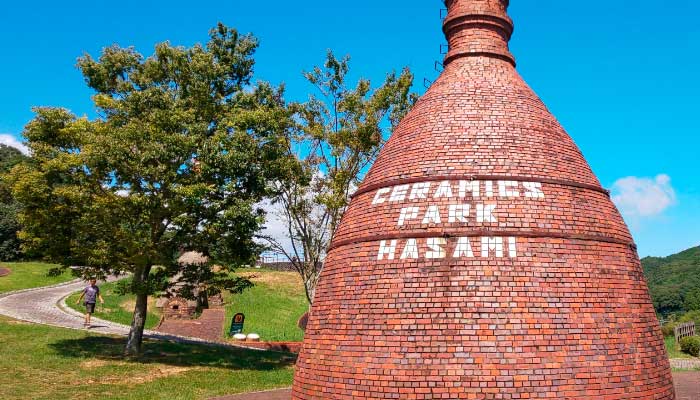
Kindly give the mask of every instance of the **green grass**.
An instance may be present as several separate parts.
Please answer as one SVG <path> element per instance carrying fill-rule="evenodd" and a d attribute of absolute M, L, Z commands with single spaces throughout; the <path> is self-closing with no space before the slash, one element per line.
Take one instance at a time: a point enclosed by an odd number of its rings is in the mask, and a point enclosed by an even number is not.
<path fill-rule="evenodd" d="M 228 334 L 231 319 L 235 313 L 241 312 L 246 315 L 243 333 L 258 333 L 264 341 L 303 341 L 303 331 L 297 327 L 298 320 L 308 309 L 302 282 L 297 273 L 262 270 L 240 272 L 241 276 L 251 276 L 255 286 L 242 294 L 226 295 L 226 317 L 223 334 Z M 101 284 L 100 286 L 105 302 L 105 306 L 97 305 L 95 316 L 98 318 L 123 324 L 130 325 L 133 310 L 134 300 L 133 295 L 119 296 L 114 291 L 115 283 Z M 153 328 L 158 322 L 160 318 L 159 310 L 155 306 L 155 298 L 151 298 L 146 326 L 147 329 Z M 81 293 L 75 293 L 66 300 L 68 306 L 83 313 L 84 307 L 75 303 Z"/>
<path fill-rule="evenodd" d="M 0 398 L 5 400 L 24 399 L 166 399 L 170 400 L 203 399 L 222 395 L 278 388 L 290 386 L 293 378 L 293 356 L 283 353 L 264 352 L 155 341 L 145 341 L 143 357 L 136 359 L 122 357 L 124 339 L 97 335 L 85 332 L 28 324 L 0 317 L 0 340 L 3 355 L 0 359 Z"/>
<path fill-rule="evenodd" d="M 665 338 L 665 343 L 669 358 L 680 359 L 695 359 L 691 356 L 680 351 L 680 346 L 676 342 L 674 336 L 670 336 Z"/>
<path fill-rule="evenodd" d="M 135 300 L 135 295 L 127 295 L 121 296 L 115 292 L 116 283 L 107 283 L 99 284 L 102 296 L 105 301 L 104 305 L 98 304 L 96 308 L 94 316 L 101 319 L 127 325 L 131 324 Z M 150 329 L 156 326 L 160 318 L 159 310 L 155 306 L 155 298 L 150 298 L 146 323 L 146 329 Z M 76 292 L 66 299 L 66 304 L 70 307 L 80 312 L 84 312 L 85 309 L 82 303 L 76 305 L 76 302 L 80 296 L 80 292 Z"/>
<path fill-rule="evenodd" d="M 0 293 L 4 293 L 17 290 L 46 286 L 53 285 L 69 281 L 74 278 L 69 271 L 65 271 L 62 275 L 55 277 L 51 277 L 47 276 L 48 271 L 52 268 L 58 267 L 56 265 L 37 262 L 22 262 L 12 263 L 9 262 L 5 263 L 0 263 L 0 267 L 6 267 L 12 270 L 10 275 L 4 277 L 0 277 Z"/>
<path fill-rule="evenodd" d="M 251 280 L 255 283 L 254 287 L 247 290 L 242 294 L 227 296 L 226 300 L 227 304 L 226 308 L 227 314 L 225 330 L 227 334 L 230 327 L 231 318 L 240 311 L 245 314 L 244 333 L 258 333 L 263 341 L 303 341 L 303 331 L 297 327 L 298 320 L 308 309 L 308 304 L 304 293 L 303 284 L 297 272 L 281 272 L 258 270 L 248 272 L 241 272 L 240 274 L 246 276 L 254 276 Z"/>

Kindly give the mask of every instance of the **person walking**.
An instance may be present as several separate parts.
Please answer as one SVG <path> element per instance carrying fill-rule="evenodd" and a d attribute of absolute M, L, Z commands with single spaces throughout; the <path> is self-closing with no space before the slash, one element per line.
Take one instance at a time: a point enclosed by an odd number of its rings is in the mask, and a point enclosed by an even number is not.
<path fill-rule="evenodd" d="M 84 326 L 88 329 L 91 327 L 91 315 L 95 312 L 95 308 L 97 299 L 99 299 L 102 305 L 105 301 L 101 295 L 100 290 L 96 283 L 97 282 L 95 278 L 91 278 L 89 281 L 90 285 L 85 288 L 82 292 L 79 298 L 76 302 L 78 305 L 83 298 L 86 309 L 85 320 Z"/>

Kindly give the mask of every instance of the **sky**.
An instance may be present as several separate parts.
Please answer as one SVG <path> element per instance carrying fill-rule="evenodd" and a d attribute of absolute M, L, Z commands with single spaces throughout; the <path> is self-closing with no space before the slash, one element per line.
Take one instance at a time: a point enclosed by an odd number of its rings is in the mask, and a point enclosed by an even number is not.
<path fill-rule="evenodd" d="M 696 118 L 700 102 L 700 26 L 695 19 L 700 13 L 700 2 L 685 0 L 662 2 L 655 0 L 590 0 L 583 2 L 552 0 L 513 0 L 509 11 L 517 27 L 510 45 L 520 72 L 578 144 L 603 185 L 610 190 L 633 233 L 641 256 L 664 256 L 700 244 L 700 134 Z M 304 79 L 301 72 L 322 63 L 327 49 L 352 56 L 351 77 L 363 76 L 380 83 L 387 72 L 409 66 L 416 76 L 415 91 L 424 92 L 423 79 L 435 80 L 434 61 L 441 60 L 440 45 L 445 42 L 441 29 L 441 0 L 268 1 L 124 1 L 117 2 L 74 0 L 67 2 L 37 0 L 29 2 L 6 2 L 0 15 L 0 111 L 0 141 L 23 149 L 21 131 L 32 116 L 32 106 L 62 106 L 79 115 L 95 116 L 89 91 L 75 66 L 76 58 L 85 53 L 97 56 L 102 48 L 114 44 L 133 47 L 149 55 L 156 43 L 164 41 L 186 46 L 207 40 L 207 31 L 219 21 L 260 38 L 260 48 L 256 56 L 256 79 L 286 84 L 288 100 L 303 101 L 313 90 Z"/>

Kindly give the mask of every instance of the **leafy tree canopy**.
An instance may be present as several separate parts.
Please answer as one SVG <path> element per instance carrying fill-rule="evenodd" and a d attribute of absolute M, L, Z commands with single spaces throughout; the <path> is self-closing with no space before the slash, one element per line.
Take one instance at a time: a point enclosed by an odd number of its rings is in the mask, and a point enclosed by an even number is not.
<path fill-rule="evenodd" d="M 273 250 L 285 255 L 302 277 L 309 302 L 313 299 L 316 284 L 319 278 L 327 248 L 354 191 L 377 156 L 389 134 L 418 99 L 410 90 L 413 83 L 413 74 L 406 68 L 399 74 L 390 71 L 382 83 L 376 86 L 366 79 L 360 79 L 355 83 L 349 82 L 348 73 L 350 68 L 349 57 L 338 58 L 330 50 L 323 65 L 303 74 L 315 89 L 306 103 L 293 105 L 297 118 L 297 125 L 290 138 L 288 154 L 298 162 L 293 179 L 280 183 L 276 202 L 282 210 L 280 216 L 292 248 L 288 249 L 278 240 L 268 238 Z"/>
<path fill-rule="evenodd" d="M 292 118 L 282 98 L 283 90 L 264 83 L 251 84 L 257 40 L 220 24 L 210 32 L 209 43 L 186 48 L 163 43 L 156 46 L 153 56 L 144 57 L 132 48 L 108 47 L 97 60 L 86 54 L 77 61 L 88 85 L 96 92 L 93 99 L 100 117 L 94 120 L 80 118 L 61 108 L 35 108 L 36 117 L 27 126 L 24 133 L 36 162 L 15 167 L 10 175 L 13 193 L 24 206 L 20 217 L 26 250 L 66 266 L 81 265 L 84 276 L 133 272 L 131 291 L 138 296 L 127 353 L 139 352 L 148 294 L 163 276 L 197 276 L 216 281 L 223 276 L 189 270 L 201 267 L 177 264 L 177 255 L 183 251 L 197 251 L 209 257 L 210 262 L 230 268 L 253 260 L 260 248 L 252 239 L 264 219 L 264 212 L 255 206 L 269 193 L 271 181 L 284 181 L 290 169 L 286 162 L 287 134 Z"/>

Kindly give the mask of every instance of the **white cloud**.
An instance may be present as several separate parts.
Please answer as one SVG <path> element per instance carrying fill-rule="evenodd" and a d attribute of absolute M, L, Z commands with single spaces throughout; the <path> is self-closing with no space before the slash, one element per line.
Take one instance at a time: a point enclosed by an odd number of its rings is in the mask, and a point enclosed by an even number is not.
<path fill-rule="evenodd" d="M 13 147 L 19 150 L 26 155 L 29 155 L 29 149 L 13 135 L 9 134 L 0 134 L 0 143 L 4 144 L 8 146 Z"/>
<path fill-rule="evenodd" d="M 613 195 L 612 198 L 615 203 L 623 214 L 628 217 L 649 217 L 659 215 L 676 203 L 676 195 L 671 183 L 671 178 L 665 174 L 660 174 L 654 178 L 642 177 L 627 177 L 617 180 L 614 184 L 612 190 Z"/>
<path fill-rule="evenodd" d="M 280 203 L 274 204 L 268 200 L 257 205 L 267 212 L 265 227 L 261 232 L 262 235 L 270 237 L 282 246 L 288 253 L 293 254 L 293 248 L 290 240 L 288 234 L 287 222 L 283 216 L 283 208 Z"/>

